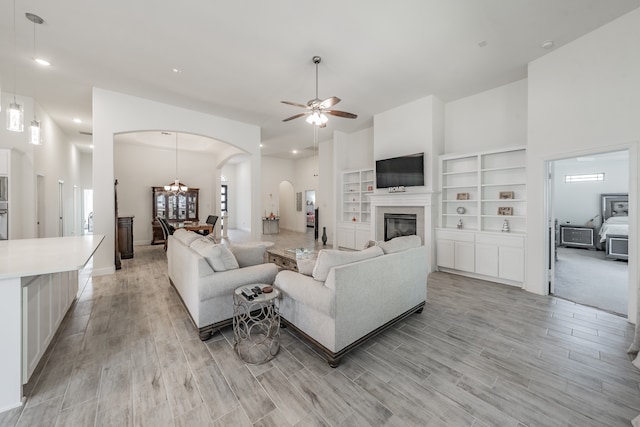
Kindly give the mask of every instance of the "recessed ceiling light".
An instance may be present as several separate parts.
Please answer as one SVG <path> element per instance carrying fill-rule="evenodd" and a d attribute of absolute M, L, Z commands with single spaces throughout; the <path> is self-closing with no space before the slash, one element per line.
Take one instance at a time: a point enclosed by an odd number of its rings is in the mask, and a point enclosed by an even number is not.
<path fill-rule="evenodd" d="M 553 48 L 554 46 L 554 41 L 552 40 L 546 40 L 541 43 L 541 47 L 548 50 Z"/>
<path fill-rule="evenodd" d="M 259 147 L 262 148 L 263 146 L 262 142 L 261 144 L 260 142 Z"/>
<path fill-rule="evenodd" d="M 74 118 L 73 121 L 74 122 L 79 124 L 83 122 L 82 121 L 80 118 Z"/>
<path fill-rule="evenodd" d="M 34 58 L 34 61 L 40 65 L 45 66 L 51 66 L 51 63 L 48 61 L 44 59 L 40 58 Z"/>
<path fill-rule="evenodd" d="M 293 155 L 294 154 L 297 154 L 299 152 L 296 150 L 292 150 Z"/>

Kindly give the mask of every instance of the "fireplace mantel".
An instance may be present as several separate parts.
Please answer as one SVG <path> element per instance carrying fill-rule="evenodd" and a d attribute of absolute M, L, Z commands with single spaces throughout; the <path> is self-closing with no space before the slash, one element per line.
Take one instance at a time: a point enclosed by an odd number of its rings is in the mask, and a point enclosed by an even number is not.
<path fill-rule="evenodd" d="M 420 207 L 432 206 L 435 193 L 433 192 L 403 192 L 401 193 L 375 193 L 370 195 L 369 198 L 372 209 L 377 206 L 397 206 Z"/>

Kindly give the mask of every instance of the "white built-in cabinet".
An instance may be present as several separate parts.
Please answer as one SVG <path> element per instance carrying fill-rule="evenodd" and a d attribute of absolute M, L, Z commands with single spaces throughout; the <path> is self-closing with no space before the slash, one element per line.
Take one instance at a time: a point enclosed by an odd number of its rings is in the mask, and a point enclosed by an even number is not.
<path fill-rule="evenodd" d="M 444 155 L 440 157 L 441 185 L 440 226 L 436 231 L 436 260 L 440 270 L 478 277 L 503 283 L 520 286 L 524 283 L 524 270 L 526 227 L 526 152 L 524 147 L 513 147 L 498 150 L 458 155 Z"/>
<path fill-rule="evenodd" d="M 374 183 L 374 169 L 362 169 L 342 172 L 341 189 L 341 204 L 339 221 L 336 227 L 336 238 L 338 247 L 353 249 L 362 249 L 371 236 L 371 205 L 369 196 L 373 193 Z"/>
<path fill-rule="evenodd" d="M 22 376 L 23 383 L 27 383 L 51 341 L 64 317 L 78 293 L 78 271 L 66 271 L 62 272 L 22 278 L 23 305 L 22 324 L 23 335 L 22 344 L 23 369 Z"/>

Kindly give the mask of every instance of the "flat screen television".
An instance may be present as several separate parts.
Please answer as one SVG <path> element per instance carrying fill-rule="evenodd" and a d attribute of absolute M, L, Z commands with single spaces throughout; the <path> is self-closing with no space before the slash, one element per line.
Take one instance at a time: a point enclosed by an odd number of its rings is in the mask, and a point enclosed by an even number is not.
<path fill-rule="evenodd" d="M 403 186 L 424 186 L 424 153 L 419 153 L 410 155 L 386 159 L 376 161 L 376 188 L 385 188 Z"/>

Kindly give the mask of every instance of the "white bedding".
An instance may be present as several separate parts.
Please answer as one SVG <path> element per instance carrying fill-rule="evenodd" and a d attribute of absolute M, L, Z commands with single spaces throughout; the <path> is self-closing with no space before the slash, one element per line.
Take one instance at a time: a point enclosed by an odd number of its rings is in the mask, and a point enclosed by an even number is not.
<path fill-rule="evenodd" d="M 618 216 L 614 217 L 611 217 L 605 221 L 602 226 L 599 233 L 600 238 L 600 242 L 605 242 L 607 235 L 623 235 L 628 236 L 629 233 L 628 218 L 627 216 Z"/>

